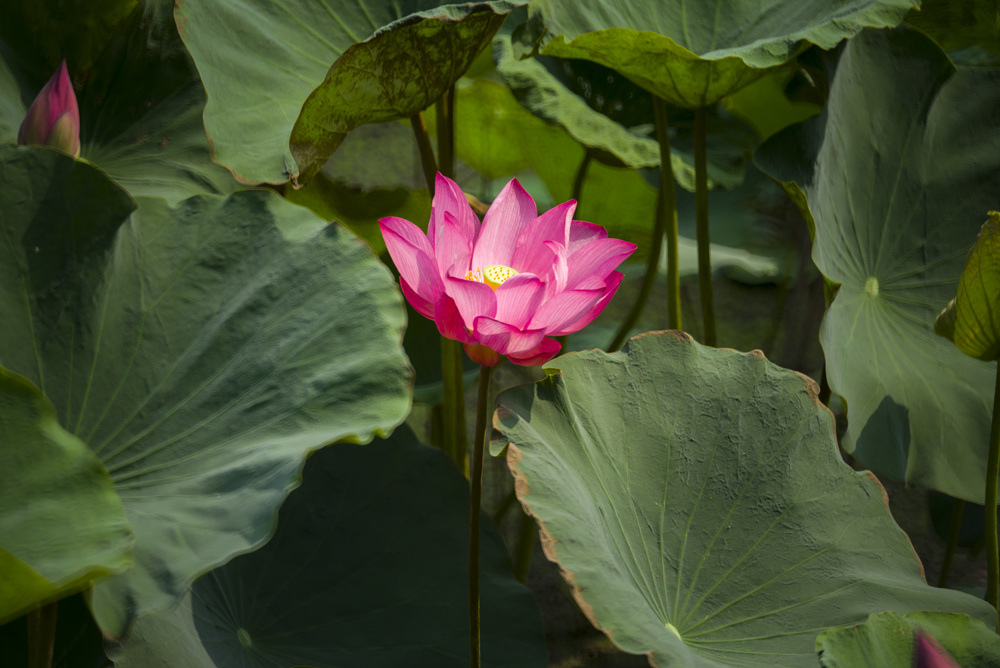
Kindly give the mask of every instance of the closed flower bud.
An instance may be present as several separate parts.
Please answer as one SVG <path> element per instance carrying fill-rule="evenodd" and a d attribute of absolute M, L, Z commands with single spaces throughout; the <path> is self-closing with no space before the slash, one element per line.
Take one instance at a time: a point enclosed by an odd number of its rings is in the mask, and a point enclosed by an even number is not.
<path fill-rule="evenodd" d="M 80 122 L 77 102 L 68 73 L 65 61 L 63 62 L 32 103 L 18 132 L 18 143 L 24 145 L 35 145 L 48 146 L 60 149 L 74 156 L 80 156 Z"/>

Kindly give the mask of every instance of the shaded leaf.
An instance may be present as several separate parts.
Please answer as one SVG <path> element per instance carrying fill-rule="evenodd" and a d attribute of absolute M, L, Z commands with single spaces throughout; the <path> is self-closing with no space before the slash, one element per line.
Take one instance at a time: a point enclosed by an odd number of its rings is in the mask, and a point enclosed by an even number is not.
<path fill-rule="evenodd" d="M 984 361 L 996 361 L 1000 354 L 1000 286 L 1000 213 L 991 210 L 966 261 L 959 280 L 957 296 L 935 320 L 935 331 L 953 342 L 963 353 Z"/>
<path fill-rule="evenodd" d="M 980 621 L 967 615 L 935 612 L 915 612 L 902 616 L 892 611 L 871 615 L 867 621 L 856 626 L 830 629 L 820 634 L 816 640 L 816 650 L 823 668 L 852 668 L 858 666 L 879 666 L 883 668 L 909 668 L 920 665 L 914 661 L 915 633 L 921 630 L 928 632 L 964 668 L 986 668 L 1000 664 L 1000 637 Z"/>
<path fill-rule="evenodd" d="M 1000 36 L 997 29 L 1000 24 L 1000 9 L 995 0 L 968 0 L 961 2 L 946 0 L 922 0 L 919 10 L 913 9 L 906 15 L 905 22 L 920 29 L 931 37 L 945 50 L 956 65 L 974 67 L 995 67 L 1000 65 Z"/>
<path fill-rule="evenodd" d="M 125 570 L 131 563 L 133 536 L 122 505 L 105 468 L 85 443 L 59 426 L 54 408 L 37 387 L 19 375 L 0 369 L 0 624 L 40 605 L 88 587 L 94 579 Z"/>
<path fill-rule="evenodd" d="M 963 612 L 993 623 L 994 610 L 985 602 L 962 593 L 929 587 L 909 541 L 890 516 L 883 490 L 872 475 L 852 471 L 838 456 L 833 415 L 816 400 L 817 386 L 803 376 L 774 366 L 757 353 L 746 354 L 700 346 L 683 333 L 666 331 L 633 338 L 619 354 L 590 351 L 561 356 L 546 366 L 546 379 L 502 393 L 494 424 L 510 442 L 507 458 L 523 505 L 539 520 L 546 554 L 560 566 L 578 601 L 593 623 L 628 653 L 648 653 L 654 665 L 707 666 L 760 664 L 814 665 L 814 636 L 831 625 L 863 621 L 872 611 L 936 609 Z"/>
<path fill-rule="evenodd" d="M 760 167 L 809 201 L 805 216 L 815 220 L 814 261 L 825 277 L 841 286 L 824 319 L 821 332 L 830 387 L 845 398 L 851 410 L 843 446 L 867 466 L 880 473 L 980 504 L 984 501 L 986 463 L 996 368 L 969 358 L 933 332 L 934 319 L 955 292 L 965 258 L 985 213 L 997 206 L 996 195 L 1000 186 L 1000 145 L 996 109 L 1000 108 L 1000 73 L 956 69 L 935 43 L 915 30 L 902 28 L 891 31 L 867 31 L 847 44 L 831 82 L 830 98 L 824 114 L 774 136 L 757 154 Z"/>
<path fill-rule="evenodd" d="M 190 198 L 172 209 L 163 199 L 141 198 L 139 210 L 128 218 L 130 202 L 93 168 L 44 149 L 0 146 L 0 209 L 6 217 L 0 254 L 0 307 L 9 317 L 0 320 L 0 361 L 39 384 L 56 406 L 60 423 L 91 446 L 110 473 L 136 533 L 135 568 L 96 587 L 91 603 L 104 632 L 119 635 L 137 613 L 170 607 L 199 574 L 264 542 L 273 530 L 274 512 L 296 482 L 306 453 L 339 439 L 365 441 L 400 422 L 409 410 L 410 368 L 401 350 L 402 300 L 390 274 L 356 237 L 267 191 Z"/>
<path fill-rule="evenodd" d="M 768 0 L 755 4 L 732 0 L 698 3 L 653 3 L 637 0 L 609 3 L 598 0 L 537 0 L 530 5 L 529 29 L 525 32 L 541 41 L 541 54 L 591 60 L 618 71 L 643 88 L 680 107 L 697 108 L 714 104 L 792 58 L 805 41 L 828 49 L 868 27 L 895 26 L 916 2 L 911 0 L 854 0 L 832 3 L 821 0 Z"/>
<path fill-rule="evenodd" d="M 409 428 L 401 427 L 388 439 L 364 447 L 345 445 L 314 454 L 306 466 L 304 484 L 282 505 L 276 536 L 262 549 L 236 559 L 198 580 L 178 610 L 140 619 L 130 637 L 111 653 L 117 666 L 167 667 L 290 666 L 468 666 L 467 562 L 469 486 L 444 453 L 419 444 Z M 512 576 L 505 548 L 491 522 L 484 517 L 481 555 L 482 567 L 483 665 L 516 668 L 547 665 L 540 615 L 531 593 Z"/>

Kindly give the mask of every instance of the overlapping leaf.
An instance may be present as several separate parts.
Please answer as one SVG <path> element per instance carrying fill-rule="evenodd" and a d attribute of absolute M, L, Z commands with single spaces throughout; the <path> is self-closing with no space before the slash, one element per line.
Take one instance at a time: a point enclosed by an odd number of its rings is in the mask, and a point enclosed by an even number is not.
<path fill-rule="evenodd" d="M 847 400 L 849 423 L 843 446 L 867 466 L 884 474 L 981 504 L 984 498 L 986 462 L 996 368 L 969 358 L 933 332 L 934 317 L 955 294 L 964 260 L 988 211 L 996 208 L 1000 182 L 1000 139 L 996 111 L 1000 104 L 1000 73 L 957 69 L 931 40 L 915 30 L 867 31 L 847 44 L 832 80 L 828 105 L 823 115 L 778 135 L 762 148 L 757 162 L 809 203 L 806 215 L 815 221 L 814 261 L 827 278 L 842 285 L 823 322 L 821 333 L 830 387 Z"/>
<path fill-rule="evenodd" d="M 38 383 L 56 407 L 60 423 L 91 446 L 110 473 L 136 534 L 135 568 L 96 587 L 91 604 L 104 631 L 116 635 L 140 612 L 169 607 L 197 576 L 236 554 L 257 547 L 272 532 L 275 510 L 295 483 L 306 453 L 340 438 L 362 441 L 397 424 L 409 410 L 409 369 L 399 343 L 403 319 L 400 295 L 390 275 L 357 238 L 268 192 L 190 198 L 173 209 L 162 199 L 143 199 L 130 218 L 131 201 L 93 168 L 50 150 L 0 146 L 0 209 L 4 216 L 0 257 L 0 363 Z"/>
<path fill-rule="evenodd" d="M 299 665 L 353 667 L 415 665 L 445 668 L 468 665 L 467 564 L 469 486 L 442 452 L 420 445 L 408 428 L 399 428 L 391 438 L 363 447 L 344 445 L 318 452 L 308 460 L 303 485 L 283 504 L 275 537 L 261 550 L 236 559 L 200 579 L 177 611 L 140 619 L 131 637 L 112 653 L 117 666 L 210 668 L 243 665 L 280 668 Z M 483 666 L 518 668 L 547 665 L 539 611 L 528 590 L 513 579 L 504 546 L 490 521 L 483 524 L 482 563 Z"/>
<path fill-rule="evenodd" d="M 821 0 L 766 0 L 758 4 L 732 0 L 695 3 L 671 3 L 630 0 L 611 3 L 600 0 L 538 0 L 530 5 L 529 34 L 542 41 L 541 54 L 592 60 L 620 72 L 639 85 L 677 106 L 692 108 L 709 106 L 792 58 L 805 41 L 828 49 L 866 27 L 894 26 L 901 21 L 906 11 L 918 3 L 913 0 L 854 0 L 832 3 Z"/>
<path fill-rule="evenodd" d="M 508 459 L 522 504 L 540 521 L 546 555 L 558 563 L 589 619 L 627 652 L 646 653 L 659 666 L 815 665 L 814 638 L 830 625 L 862 622 L 871 612 L 933 609 L 967 613 L 992 623 L 994 611 L 983 601 L 962 593 L 928 587 L 909 541 L 890 516 L 881 486 L 868 474 L 851 471 L 838 456 L 833 415 L 817 401 L 815 383 L 769 363 L 760 355 L 701 347 L 684 334 L 666 332 L 636 337 L 618 354 L 591 351 L 559 357 L 547 366 L 547 379 L 502 393 L 494 424 L 510 442 Z"/>
<path fill-rule="evenodd" d="M 457 64 L 475 56 L 480 34 L 464 22 L 497 21 L 519 1 L 499 0 L 474 4 L 441 6 L 436 0 L 369 0 L 347 4 L 316 3 L 309 0 L 185 0 L 177 9 L 177 22 L 182 36 L 196 62 L 209 97 L 204 117 L 216 159 L 231 168 L 241 181 L 280 183 L 298 176 L 302 159 L 297 166 L 288 142 L 306 99 L 316 91 L 316 108 L 306 112 L 297 150 L 309 152 L 307 172 L 314 173 L 322 163 L 318 153 L 334 150 L 324 127 L 326 113 L 345 113 L 356 122 L 360 114 L 368 122 L 412 114 L 411 105 L 443 84 L 437 95 L 461 74 Z M 405 50 L 417 39 L 430 39 L 420 45 L 422 50 L 459 49 L 443 62 L 440 58 L 422 63 L 421 56 Z M 319 102 L 328 95 L 338 98 L 337 112 Z M 345 131 L 340 117 L 329 128 L 335 135 Z M 366 70 L 348 70 L 348 63 L 365 66 Z M 335 64 L 343 55 L 348 59 L 339 65 Z"/>
<path fill-rule="evenodd" d="M 132 535 L 123 506 L 104 467 L 85 444 L 62 428 L 57 421 L 54 407 L 33 384 L 20 376 L 0 368 L 0 624 L 40 604 L 90 586 L 92 580 L 126 569 L 131 563 Z"/>

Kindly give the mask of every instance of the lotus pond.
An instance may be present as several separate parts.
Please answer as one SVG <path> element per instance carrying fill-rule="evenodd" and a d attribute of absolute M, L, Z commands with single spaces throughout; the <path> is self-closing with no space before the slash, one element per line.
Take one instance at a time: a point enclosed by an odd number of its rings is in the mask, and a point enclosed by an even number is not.
<path fill-rule="evenodd" d="M 1000 666 L 997 497 L 1000 445 L 1000 12 L 992 0 L 899 0 L 500 0 L 444 5 L 429 0 L 111 0 L 9 1 L 0 24 L 0 666 L 129 668 L 727 666 Z"/>

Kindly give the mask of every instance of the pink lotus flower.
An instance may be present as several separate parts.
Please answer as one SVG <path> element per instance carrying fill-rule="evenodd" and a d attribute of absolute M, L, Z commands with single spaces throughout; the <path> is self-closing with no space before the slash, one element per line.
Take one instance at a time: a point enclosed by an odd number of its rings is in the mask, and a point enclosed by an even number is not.
<path fill-rule="evenodd" d="M 467 354 L 482 366 L 496 365 L 501 354 L 520 365 L 539 365 L 551 359 L 561 347 L 552 337 L 576 332 L 591 322 L 614 296 L 624 275 L 614 269 L 637 248 L 633 243 L 607 238 L 607 231 L 599 225 L 572 219 L 577 204 L 572 199 L 538 216 L 534 202 L 515 179 L 506 185 L 487 212 L 481 225 L 457 184 L 438 173 L 427 236 L 412 222 L 394 216 L 378 221 L 389 252 L 401 276 L 401 292 L 418 312 L 434 321 L 443 336 L 463 342 Z"/>
<path fill-rule="evenodd" d="M 77 102 L 68 73 L 65 60 L 60 66 L 33 101 L 19 130 L 18 143 L 24 145 L 38 145 L 55 147 L 75 156 L 80 154 L 80 122 Z"/>

